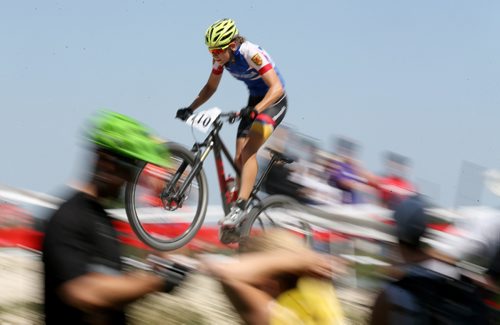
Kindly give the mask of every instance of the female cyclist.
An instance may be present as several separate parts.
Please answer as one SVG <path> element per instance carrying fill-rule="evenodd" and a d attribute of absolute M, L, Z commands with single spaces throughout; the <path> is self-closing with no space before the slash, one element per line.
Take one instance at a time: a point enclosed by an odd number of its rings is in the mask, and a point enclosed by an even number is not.
<path fill-rule="evenodd" d="M 241 122 L 238 127 L 237 136 L 235 161 L 241 173 L 239 196 L 236 204 L 221 222 L 223 228 L 233 229 L 240 222 L 257 175 L 258 167 L 256 154 L 258 150 L 281 122 L 287 110 L 287 100 L 284 88 L 284 81 L 276 66 L 267 52 L 257 45 L 249 42 L 239 34 L 234 21 L 230 19 L 222 19 L 217 21 L 208 28 L 205 35 L 205 42 L 213 59 L 213 66 L 208 80 L 196 99 L 187 108 L 182 108 L 177 111 L 176 117 L 185 120 L 214 94 L 217 89 L 225 69 L 235 78 L 242 81 L 247 85 L 249 92 L 248 105 L 240 111 Z"/>

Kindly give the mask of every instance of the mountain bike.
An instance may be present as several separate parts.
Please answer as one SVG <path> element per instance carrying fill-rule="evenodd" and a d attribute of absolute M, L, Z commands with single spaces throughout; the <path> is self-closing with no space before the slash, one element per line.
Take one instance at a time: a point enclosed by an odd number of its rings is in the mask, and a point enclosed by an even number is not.
<path fill-rule="evenodd" d="M 190 126 L 208 134 L 203 142 L 195 142 L 191 150 L 177 143 L 169 142 L 165 144 L 169 148 L 171 165 L 167 168 L 162 168 L 146 163 L 140 165 L 132 181 L 127 184 L 125 194 L 126 213 L 132 229 L 141 241 L 155 249 L 166 251 L 177 249 L 191 241 L 203 225 L 208 205 L 208 190 L 207 181 L 203 166 L 209 154 L 213 151 L 218 178 L 219 188 L 224 215 L 228 213 L 238 196 L 235 179 L 225 172 L 223 157 L 226 158 L 234 172 L 235 177 L 239 177 L 240 172 L 235 164 L 229 151 L 220 137 L 220 131 L 227 121 L 230 125 L 239 119 L 238 112 L 223 113 L 216 107 L 193 115 L 185 122 Z M 277 151 L 268 148 L 271 158 L 265 170 L 256 182 L 253 188 L 245 210 L 248 216 L 233 231 L 225 231 L 219 234 L 222 243 L 236 242 L 242 237 L 246 237 L 273 227 L 288 227 L 287 222 L 282 222 L 280 218 L 275 218 L 265 213 L 267 211 L 283 209 L 300 210 L 297 202 L 291 198 L 280 194 L 261 198 L 259 191 L 266 177 L 273 166 L 278 163 L 285 164 L 293 162 L 291 158 Z M 304 225 L 299 225 L 295 230 L 305 229 Z"/>

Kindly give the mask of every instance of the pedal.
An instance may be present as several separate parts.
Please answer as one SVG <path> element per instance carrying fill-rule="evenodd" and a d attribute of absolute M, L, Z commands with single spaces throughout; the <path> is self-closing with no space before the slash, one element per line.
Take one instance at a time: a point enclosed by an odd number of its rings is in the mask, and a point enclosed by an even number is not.
<path fill-rule="evenodd" d="M 227 244 L 236 243 L 239 241 L 240 235 L 239 227 L 230 228 L 226 228 L 220 227 L 219 230 L 219 238 L 220 242 L 227 245 Z"/>

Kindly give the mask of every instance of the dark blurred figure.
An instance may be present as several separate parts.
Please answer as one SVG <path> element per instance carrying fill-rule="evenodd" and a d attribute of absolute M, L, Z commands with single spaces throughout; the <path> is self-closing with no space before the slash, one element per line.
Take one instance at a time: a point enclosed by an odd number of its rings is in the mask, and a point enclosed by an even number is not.
<path fill-rule="evenodd" d="M 152 273 L 138 272 L 124 273 L 120 255 L 120 247 L 116 231 L 112 225 L 112 219 L 104 209 L 106 202 L 117 198 L 125 182 L 132 179 L 138 162 L 143 161 L 166 167 L 167 150 L 152 138 L 144 127 L 135 121 L 119 114 L 104 111 L 88 135 L 95 153 L 95 162 L 92 168 L 90 178 L 84 188 L 74 193 L 54 214 L 48 223 L 43 244 L 45 317 L 46 324 L 126 324 L 124 308 L 127 304 L 151 292 L 161 290 L 167 285 L 165 278 Z"/>
<path fill-rule="evenodd" d="M 488 269 L 487 274 L 490 278 L 493 284 L 497 287 L 497 292 L 500 285 L 500 244 L 495 255 Z"/>
<path fill-rule="evenodd" d="M 500 245 L 499 245 L 496 253 L 486 273 L 486 286 L 487 292 L 484 294 L 489 298 L 490 298 L 488 306 L 489 306 L 491 319 L 490 323 L 495 324 L 500 324 Z"/>
<path fill-rule="evenodd" d="M 284 163 L 276 163 L 271 169 L 264 183 L 264 191 L 270 195 L 280 194 L 289 196 L 299 201 L 300 202 L 304 202 L 307 198 L 303 195 L 305 188 L 301 185 L 292 181 L 291 176 L 292 172 L 289 165 Z"/>
<path fill-rule="evenodd" d="M 390 209 L 394 209 L 401 201 L 410 196 L 415 194 L 416 190 L 414 186 L 408 178 L 408 174 L 410 166 L 410 163 L 408 158 L 392 152 L 388 152 L 385 156 L 385 174 L 379 179 L 377 183 L 380 193 L 380 197 L 382 205 Z"/>
<path fill-rule="evenodd" d="M 347 204 L 351 204 L 366 203 L 368 197 L 375 195 L 375 189 L 370 185 L 372 176 L 368 171 L 366 171 L 356 159 L 358 149 L 358 145 L 349 139 L 341 137 L 337 139 L 336 148 L 336 152 L 341 159 L 333 162 L 335 164 L 331 168 L 331 172 L 328 183 L 333 186 L 343 191 L 342 194 L 342 203 Z"/>
<path fill-rule="evenodd" d="M 487 324 L 487 309 L 481 298 L 478 287 L 470 283 L 460 280 L 461 276 L 456 267 L 431 256 L 430 252 L 423 246 L 421 239 L 427 228 L 427 221 L 428 217 L 425 211 L 426 204 L 420 196 L 412 196 L 401 203 L 395 209 L 394 216 L 401 255 L 406 265 L 403 276 L 390 284 L 381 292 L 377 298 L 372 311 L 371 324 Z"/>
<path fill-rule="evenodd" d="M 270 195 L 279 194 L 289 196 L 301 202 L 302 202 L 306 199 L 304 195 L 304 187 L 301 185 L 291 180 L 292 169 L 290 164 L 280 163 L 276 163 L 269 172 L 263 184 L 263 190 Z M 265 146 L 283 154 L 292 159 L 297 160 L 297 157 L 291 151 L 289 146 L 293 146 L 293 134 L 289 127 L 285 126 L 279 126 L 270 139 L 271 141 Z M 257 176 L 260 177 L 261 173 L 266 169 L 270 161 L 270 153 L 266 150 L 261 150 L 259 158 L 260 174 Z"/>

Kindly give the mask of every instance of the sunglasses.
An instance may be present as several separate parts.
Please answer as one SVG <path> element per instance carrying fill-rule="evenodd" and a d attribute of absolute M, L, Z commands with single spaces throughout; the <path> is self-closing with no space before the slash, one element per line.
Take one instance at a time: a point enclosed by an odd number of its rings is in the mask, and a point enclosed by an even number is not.
<path fill-rule="evenodd" d="M 127 157 L 108 150 L 101 150 L 107 156 L 105 156 L 107 160 L 113 163 L 117 166 L 116 172 L 123 176 L 127 178 L 134 176 L 140 168 L 139 165 L 139 161 L 133 158 Z"/>
<path fill-rule="evenodd" d="M 226 48 L 222 49 L 224 48 L 219 48 L 209 49 L 209 52 L 213 55 L 219 55 L 225 52 L 227 48 L 226 46 Z"/>

